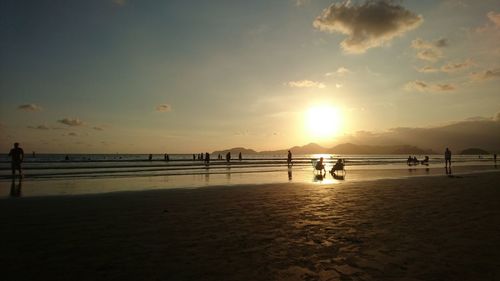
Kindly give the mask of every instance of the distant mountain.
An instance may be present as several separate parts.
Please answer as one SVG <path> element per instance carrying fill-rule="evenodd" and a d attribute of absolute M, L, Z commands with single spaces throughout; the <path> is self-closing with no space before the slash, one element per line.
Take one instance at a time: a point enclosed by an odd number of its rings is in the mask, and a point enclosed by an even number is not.
<path fill-rule="evenodd" d="M 422 149 L 416 146 L 404 145 L 379 146 L 359 145 L 350 143 L 340 144 L 330 148 L 326 148 L 314 143 L 310 143 L 303 146 L 295 146 L 289 149 L 293 153 L 291 154 L 320 154 L 324 153 L 329 154 L 402 154 L 415 155 L 436 154 L 435 152 L 429 149 Z M 226 150 L 214 151 L 213 154 L 226 154 L 227 152 L 231 152 L 231 154 L 237 154 L 240 152 L 243 154 L 285 155 L 287 153 L 288 149 L 284 149 L 278 150 L 257 152 L 251 149 L 246 149 L 242 147 L 237 147 Z"/>
<path fill-rule="evenodd" d="M 464 150 L 459 154 L 464 155 L 485 155 L 490 154 L 489 152 L 479 148 L 469 148 Z"/>
<path fill-rule="evenodd" d="M 328 153 L 335 154 L 409 154 L 416 155 L 431 154 L 435 154 L 435 152 L 431 150 L 427 149 L 422 149 L 415 146 L 405 145 L 378 146 L 359 145 L 348 143 L 340 144 L 330 149 Z"/>
<path fill-rule="evenodd" d="M 211 152 L 215 155 L 219 154 L 224 155 L 228 153 L 226 152 L 230 152 L 233 155 L 237 155 L 241 152 L 243 154 L 248 155 L 253 154 L 257 154 L 259 153 L 252 149 L 248 149 L 241 147 L 236 147 L 234 148 L 223 150 Z"/>

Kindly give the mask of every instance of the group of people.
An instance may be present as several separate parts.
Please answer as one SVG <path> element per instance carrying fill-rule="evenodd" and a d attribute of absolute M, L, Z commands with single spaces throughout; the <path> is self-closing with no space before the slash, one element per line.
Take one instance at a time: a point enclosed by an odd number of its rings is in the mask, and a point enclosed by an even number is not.
<path fill-rule="evenodd" d="M 407 164 L 410 165 L 408 166 L 421 164 L 424 165 L 428 165 L 429 163 L 429 157 L 427 156 L 425 156 L 423 160 L 418 160 L 416 156 L 413 157 L 409 156 L 407 160 Z"/>
<path fill-rule="evenodd" d="M 336 173 L 338 171 L 344 171 L 345 164 L 345 160 L 340 158 L 339 158 L 333 166 L 329 172 L 332 174 Z M 323 157 L 319 157 L 321 158 L 316 162 L 315 167 L 316 170 L 320 171 L 321 175 L 324 172 L 326 175 L 326 171 Z"/>

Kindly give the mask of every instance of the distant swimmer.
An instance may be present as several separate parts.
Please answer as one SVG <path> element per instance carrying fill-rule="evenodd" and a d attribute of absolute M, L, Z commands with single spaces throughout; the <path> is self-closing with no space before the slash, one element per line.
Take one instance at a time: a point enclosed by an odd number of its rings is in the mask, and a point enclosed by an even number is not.
<path fill-rule="evenodd" d="M 451 166 L 451 162 L 452 152 L 448 149 L 450 148 L 446 148 L 445 153 L 445 167 L 448 167 L 448 164 L 450 168 Z"/>
<path fill-rule="evenodd" d="M 15 142 L 17 143 L 14 143 L 14 148 L 11 149 L 8 155 L 10 158 L 11 156 L 11 162 L 12 176 L 15 177 L 15 170 L 18 170 L 19 174 L 19 175 L 22 179 L 23 176 L 22 169 L 21 165 L 24 159 L 24 153 L 23 149 L 19 147 L 19 143 Z"/>
<path fill-rule="evenodd" d="M 292 166 L 293 165 L 292 162 L 292 154 L 290 150 L 288 150 L 287 160 L 287 164 L 288 166 Z"/>

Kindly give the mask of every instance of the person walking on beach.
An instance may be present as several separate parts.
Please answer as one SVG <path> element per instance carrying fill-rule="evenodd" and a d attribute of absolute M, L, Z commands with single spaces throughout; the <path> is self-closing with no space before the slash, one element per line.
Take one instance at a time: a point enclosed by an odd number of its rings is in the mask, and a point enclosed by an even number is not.
<path fill-rule="evenodd" d="M 20 178 L 24 177 L 23 176 L 21 165 L 24 159 L 24 153 L 23 149 L 19 147 L 19 143 L 15 142 L 17 143 L 14 143 L 14 148 L 11 149 L 8 155 L 11 159 L 11 163 L 12 175 L 13 179 L 15 176 L 15 171 L 18 170 Z"/>
<path fill-rule="evenodd" d="M 240 151 L 238 157 L 239 161 L 242 161 L 242 154 Z"/>
<path fill-rule="evenodd" d="M 231 159 L 231 153 L 229 152 L 227 152 L 226 157 L 226 161 L 229 163 Z"/>
<path fill-rule="evenodd" d="M 151 161 L 152 161 L 152 154 L 149 154 L 148 160 Z"/>
<path fill-rule="evenodd" d="M 451 166 L 451 160 L 452 154 L 450 150 L 448 149 L 450 148 L 446 148 L 445 153 L 445 167 L 448 167 L 448 164 L 450 168 Z"/>
<path fill-rule="evenodd" d="M 205 154 L 205 164 L 208 165 L 210 161 L 210 155 L 207 151 Z"/>
<path fill-rule="evenodd" d="M 287 164 L 289 167 L 293 165 L 292 162 L 292 154 L 290 150 L 288 150 L 287 160 Z"/>
<path fill-rule="evenodd" d="M 494 161 L 496 164 L 497 160 L 497 155 L 495 152 L 494 157 Z"/>

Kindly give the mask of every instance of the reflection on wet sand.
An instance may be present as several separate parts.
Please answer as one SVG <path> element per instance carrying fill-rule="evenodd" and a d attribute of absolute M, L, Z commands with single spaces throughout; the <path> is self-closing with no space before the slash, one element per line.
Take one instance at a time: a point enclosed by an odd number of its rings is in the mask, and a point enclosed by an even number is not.
<path fill-rule="evenodd" d="M 21 197 L 22 195 L 22 179 L 19 179 L 18 183 L 16 185 L 16 181 L 13 177 L 11 184 L 10 195 L 12 197 Z"/>

